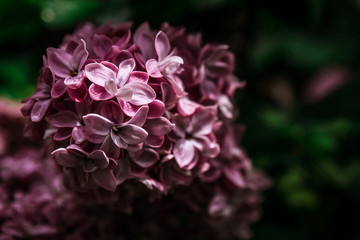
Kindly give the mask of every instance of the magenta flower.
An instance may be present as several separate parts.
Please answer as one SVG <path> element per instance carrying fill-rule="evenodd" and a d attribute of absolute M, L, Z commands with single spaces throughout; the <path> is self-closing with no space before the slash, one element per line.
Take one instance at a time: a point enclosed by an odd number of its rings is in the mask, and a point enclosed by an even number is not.
<path fill-rule="evenodd" d="M 55 76 L 60 78 L 54 83 L 54 89 L 59 89 L 53 95 L 54 98 L 60 97 L 64 93 L 66 89 L 71 99 L 77 102 L 82 102 L 86 98 L 87 92 L 87 87 L 83 80 L 85 77 L 85 73 L 82 69 L 89 55 L 86 49 L 86 45 L 83 39 L 80 43 L 74 42 L 69 42 L 67 45 L 65 50 L 61 49 L 52 48 L 48 48 L 47 52 L 48 58 L 48 63 L 50 68 L 53 72 Z"/>
<path fill-rule="evenodd" d="M 117 67 L 113 64 L 108 62 L 92 63 L 86 65 L 85 70 L 87 77 L 94 83 L 89 87 L 90 95 L 95 101 L 108 100 L 114 97 L 116 97 L 121 107 L 127 104 L 138 105 L 143 105 L 151 103 L 155 99 L 156 93 L 147 83 L 148 79 L 148 74 L 144 72 L 134 71 L 135 66 L 135 62 L 133 58 L 127 59 L 120 63 L 119 67 Z M 127 108 L 122 107 L 125 112 Z M 133 115 L 133 112 L 128 114 Z"/>
<path fill-rule="evenodd" d="M 111 191 L 115 191 L 116 187 L 116 179 L 113 173 L 114 163 L 116 166 L 116 163 L 107 157 L 104 151 L 100 150 L 95 150 L 90 153 L 88 153 L 77 145 L 71 145 L 66 148 L 60 148 L 56 150 L 51 153 L 54 158 L 59 165 L 68 168 L 76 169 L 76 174 L 80 182 L 80 185 L 84 185 L 87 184 L 87 181 L 92 181 L 99 186 L 107 190 Z"/>
<path fill-rule="evenodd" d="M 176 161 L 181 168 L 189 169 L 193 168 L 199 159 L 198 151 L 202 152 L 205 157 L 216 157 L 219 153 L 220 149 L 218 144 L 212 139 L 211 135 L 216 118 L 216 110 L 211 107 L 204 107 L 197 110 L 190 118 L 175 114 L 172 119 L 175 126 L 174 132 L 178 139 L 176 139 L 174 147 L 174 156 Z"/>
<path fill-rule="evenodd" d="M 224 44 L 202 44 L 201 34 L 186 34 L 183 27 L 173 27 L 166 23 L 158 30 L 151 30 L 149 24 L 144 23 L 132 34 L 130 22 L 115 26 L 107 23 L 99 27 L 88 24 L 81 27 L 73 34 L 67 35 L 59 48 L 48 48 L 35 94 L 24 101 L 23 114 L 30 117 L 25 130 L 44 142 L 43 155 L 51 154 L 55 161 L 43 161 L 36 165 L 23 164 L 26 170 L 6 160 L 1 165 L 33 181 L 35 175 L 27 173 L 35 171 L 37 177 L 46 175 L 45 182 L 53 183 L 51 175 L 58 175 L 48 172 L 47 163 L 55 163 L 62 167 L 61 177 L 54 189 L 75 190 L 78 199 L 85 199 L 86 212 L 95 215 L 82 221 L 86 226 L 75 221 L 71 228 L 72 238 L 83 239 L 118 238 L 105 231 L 118 228 L 118 211 L 130 213 L 136 199 L 140 198 L 163 202 L 165 195 L 171 195 L 170 199 L 179 199 L 197 211 L 209 221 L 230 225 L 229 221 L 240 222 L 245 230 L 255 217 L 242 214 L 248 205 L 257 210 L 258 203 L 250 203 L 251 199 L 259 199 L 258 194 L 263 188 L 261 177 L 251 166 L 251 161 L 239 144 L 242 129 L 232 125 L 231 121 L 236 115 L 233 98 L 236 89 L 245 87 L 234 74 L 234 56 Z M 65 205 L 56 205 L 66 194 L 59 190 L 61 196 L 55 196 L 45 189 L 48 200 L 43 202 L 50 210 L 42 211 L 31 188 L 28 194 L 21 195 L 33 205 L 29 205 L 10 194 L 0 196 L 0 226 L 8 238 L 28 237 L 43 234 L 44 238 L 52 234 L 53 239 L 63 239 L 68 225 L 54 216 L 71 216 L 73 211 L 64 211 L 65 215 L 59 212 Z M 26 208 L 33 208 L 53 224 L 46 224 L 31 217 L 9 218 L 10 212 L 3 209 L 9 206 L 13 209 L 12 200 L 20 205 L 19 217 L 27 214 Z M 21 177 L 0 168 L 0 192 L 8 186 L 14 176 L 22 181 Z M 24 226 L 30 226 L 24 233 Z M 47 171 L 40 171 L 45 167 Z"/>
<path fill-rule="evenodd" d="M 93 143 L 98 144 L 103 144 L 101 143 L 110 144 L 113 142 L 118 148 L 124 149 L 128 149 L 130 151 L 139 149 L 147 138 L 148 134 L 142 127 L 145 121 L 148 110 L 148 106 L 144 106 L 140 108 L 130 120 L 126 122 L 122 122 L 123 117 L 122 113 L 119 108 L 116 113 L 113 117 L 114 122 L 103 116 L 96 114 L 91 113 L 84 116 L 83 119 L 85 124 L 84 133 L 87 140 Z M 112 102 L 112 106 L 117 103 Z"/>

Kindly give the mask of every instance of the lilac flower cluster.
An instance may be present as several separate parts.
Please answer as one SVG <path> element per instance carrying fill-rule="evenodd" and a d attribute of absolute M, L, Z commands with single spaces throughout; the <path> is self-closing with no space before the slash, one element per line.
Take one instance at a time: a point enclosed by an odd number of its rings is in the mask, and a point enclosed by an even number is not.
<path fill-rule="evenodd" d="M 30 118 L 24 131 L 36 139 L 53 139 L 52 143 L 45 148 L 55 147 L 51 155 L 62 169 L 68 183 L 76 191 L 84 193 L 95 193 L 97 197 L 113 203 L 123 201 L 130 208 L 139 191 L 145 192 L 149 195 L 172 195 L 177 199 L 183 199 L 190 207 L 223 222 L 239 216 L 238 212 L 250 201 L 256 210 L 260 199 L 259 192 L 268 185 L 267 179 L 261 174 L 254 170 L 245 152 L 238 145 L 244 129 L 231 123 L 236 114 L 232 100 L 235 90 L 244 86 L 233 74 L 235 58 L 226 45 L 216 44 L 201 45 L 201 34 L 185 34 L 185 29 L 163 24 L 160 31 L 151 30 L 147 23 L 142 24 L 132 36 L 129 23 L 113 26 L 106 24 L 98 28 L 90 24 L 84 25 L 73 34 L 66 36 L 59 48 L 48 48 L 35 93 L 23 101 L 22 114 Z M 246 222 L 244 230 L 255 218 L 239 222 Z M 259 176 L 255 182 L 254 175 Z"/>

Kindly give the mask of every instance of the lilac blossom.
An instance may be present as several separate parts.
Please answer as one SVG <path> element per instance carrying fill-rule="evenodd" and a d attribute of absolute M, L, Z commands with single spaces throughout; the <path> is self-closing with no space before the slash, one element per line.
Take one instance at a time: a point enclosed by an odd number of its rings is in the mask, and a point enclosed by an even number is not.
<path fill-rule="evenodd" d="M 116 180 L 113 171 L 116 163 L 107 157 L 104 151 L 100 150 L 95 150 L 90 153 L 87 152 L 76 145 L 70 145 L 66 148 L 60 148 L 56 150 L 51 153 L 56 160 L 59 165 L 68 168 L 74 168 L 79 182 L 82 187 L 88 183 L 88 181 L 92 181 L 99 186 L 107 190 L 112 191 L 116 190 Z"/>
<path fill-rule="evenodd" d="M 149 23 L 144 23 L 132 34 L 130 22 L 113 26 L 107 22 L 99 28 L 87 23 L 66 37 L 59 48 L 48 48 L 35 93 L 24 101 L 22 112 L 29 119 L 24 132 L 43 141 L 42 154 L 53 158 L 34 164 L 32 154 L 28 158 L 21 156 L 24 161 L 21 167 L 14 167 L 12 158 L 7 158 L 0 163 L 0 225 L 5 234 L 0 237 L 47 237 L 51 235 L 56 239 L 66 239 L 66 231 L 73 233 L 70 239 L 110 239 L 118 237 L 117 232 L 108 232 L 106 226 L 117 230 L 120 218 L 118 211 L 130 214 L 138 198 L 161 204 L 171 199 L 178 199 L 202 215 L 210 225 L 215 222 L 224 227 L 232 221 L 239 221 L 231 232 L 241 230 L 241 236 L 248 234 L 248 227 L 258 216 L 259 194 L 268 184 L 263 174 L 254 169 L 245 151 L 239 144 L 244 129 L 231 123 L 237 114 L 233 99 L 236 90 L 245 86 L 234 74 L 234 57 L 226 45 L 203 44 L 200 33 L 186 34 L 185 28 L 163 24 L 160 30 L 151 30 Z M 15 191 L 7 191 L 12 179 L 29 180 L 29 192 L 23 192 L 20 184 Z M 48 224 L 37 220 L 32 210 L 37 211 Z M 48 164 L 61 166 L 55 171 L 53 166 L 47 171 L 40 170 Z M 249 206 L 254 210 L 247 216 L 243 210 Z M 71 218 L 72 227 L 62 221 L 67 217 Z M 43 179 L 43 188 L 37 183 L 38 178 Z M 66 206 L 70 206 L 62 214 L 58 211 Z M 49 210 L 43 211 L 42 206 L 49 206 Z M 79 222 L 86 213 L 87 219 Z M 0 128 L 0 137 L 5 134 Z"/>
<path fill-rule="evenodd" d="M 115 96 L 122 107 L 124 104 L 143 105 L 151 103 L 155 98 L 156 92 L 147 84 L 148 78 L 148 74 L 144 72 L 134 71 L 135 66 L 135 62 L 133 58 L 127 59 L 120 63 L 118 67 L 113 64 L 108 62 L 94 63 L 88 64 L 85 68 L 86 75 L 93 84 L 89 87 L 90 95 L 95 101 L 108 100 Z M 124 106 L 123 109 L 127 109 Z M 131 116 L 134 113 L 130 113 Z"/>
<path fill-rule="evenodd" d="M 211 107 L 203 107 L 195 112 L 190 118 L 184 117 L 176 113 L 173 117 L 173 121 L 175 125 L 174 133 L 178 138 L 174 146 L 174 155 L 175 159 L 181 168 L 192 169 L 197 162 L 199 158 L 198 151 L 201 151 L 204 157 L 215 157 L 220 152 L 219 145 L 208 135 L 211 135 L 216 118 L 216 110 Z"/>
<path fill-rule="evenodd" d="M 52 48 L 48 48 L 47 52 L 49 68 L 53 71 L 54 75 L 59 78 L 54 84 L 54 89 L 59 89 L 56 94 L 52 94 L 54 98 L 59 97 L 64 93 L 66 89 L 71 99 L 77 102 L 82 102 L 86 98 L 87 92 L 87 87 L 84 82 L 85 74 L 83 67 L 89 55 L 86 49 L 86 44 L 84 40 L 79 43 L 70 41 L 67 45 L 65 50 L 61 49 Z"/>

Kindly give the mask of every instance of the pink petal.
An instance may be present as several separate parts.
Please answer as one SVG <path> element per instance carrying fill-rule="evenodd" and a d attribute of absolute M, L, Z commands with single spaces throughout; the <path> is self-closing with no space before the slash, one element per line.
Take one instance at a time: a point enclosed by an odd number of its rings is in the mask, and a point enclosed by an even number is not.
<path fill-rule="evenodd" d="M 146 62 L 146 70 L 151 77 L 155 78 L 159 78 L 163 77 L 163 76 L 158 67 L 158 63 L 155 59 L 151 59 Z"/>
<path fill-rule="evenodd" d="M 195 154 L 195 149 L 191 141 L 185 140 L 186 139 L 182 139 L 175 143 L 174 150 L 173 149 L 175 159 L 181 169 L 188 165 L 193 161 Z"/>
<path fill-rule="evenodd" d="M 212 141 L 206 136 L 202 136 L 200 137 L 196 137 L 192 139 L 193 141 L 194 146 L 201 151 L 204 156 L 213 158 L 217 156 L 220 152 L 220 148 L 218 144 L 216 142 Z"/>
<path fill-rule="evenodd" d="M 109 191 L 110 191 L 114 192 L 116 189 L 116 185 L 117 185 L 115 176 L 113 175 L 112 171 L 100 170 L 96 170 L 98 171 L 93 172 L 90 174 L 94 182 L 99 186 Z"/>
<path fill-rule="evenodd" d="M 51 125 L 57 127 L 70 127 L 72 128 L 76 126 L 79 122 L 78 116 L 74 112 L 67 110 L 62 110 L 64 111 L 60 111 L 52 115 L 46 117 L 46 121 Z"/>
<path fill-rule="evenodd" d="M 178 114 L 175 114 L 172 119 L 172 121 L 175 125 L 175 127 L 174 132 L 180 137 L 184 138 L 186 134 L 192 131 L 192 125 L 189 119 Z"/>
<path fill-rule="evenodd" d="M 88 91 L 87 87 L 84 81 L 81 86 L 77 89 L 73 89 L 69 88 L 67 90 L 69 97 L 76 102 L 82 102 L 86 99 Z"/>
<path fill-rule="evenodd" d="M 154 100 L 154 101 L 148 104 L 149 108 L 149 112 L 147 117 L 150 118 L 157 118 L 163 116 L 163 115 L 165 111 L 165 107 L 164 103 L 157 99 Z"/>
<path fill-rule="evenodd" d="M 131 100 L 131 99 L 133 95 L 133 89 L 129 87 L 125 86 L 121 88 L 117 91 L 116 96 L 118 98 L 124 101 L 128 101 Z"/>
<path fill-rule="evenodd" d="M 107 67 L 102 64 L 98 63 L 90 63 L 85 66 L 85 70 L 87 78 L 94 83 L 98 85 L 103 87 L 105 86 L 105 82 L 112 79 L 115 80 L 116 76 L 115 72 L 111 69 Z"/>
<path fill-rule="evenodd" d="M 137 144 L 144 142 L 148 134 L 143 128 L 137 126 L 132 124 L 127 124 L 129 125 L 125 125 L 119 128 L 119 136 L 128 144 L 134 145 Z"/>
<path fill-rule="evenodd" d="M 114 80 L 107 80 L 109 81 L 105 81 L 104 87 L 105 89 L 110 95 L 115 96 L 118 92 L 118 87 Z"/>
<path fill-rule="evenodd" d="M 230 168 L 226 167 L 225 169 L 224 167 L 224 173 L 228 180 L 229 180 L 236 186 L 242 188 L 246 186 L 245 180 L 243 175 L 241 173 L 239 169 Z"/>
<path fill-rule="evenodd" d="M 157 53 L 158 57 L 158 60 L 161 61 L 166 58 L 170 51 L 170 45 L 169 40 L 165 33 L 161 31 L 159 31 L 155 39 L 155 49 Z"/>
<path fill-rule="evenodd" d="M 92 114 L 92 113 L 82 117 L 85 125 L 85 128 L 98 135 L 105 136 L 109 134 L 111 127 L 115 124 L 106 118 L 97 114 Z"/>
<path fill-rule="evenodd" d="M 145 72 L 137 71 L 133 71 L 130 75 L 128 82 L 142 82 L 147 83 L 149 79 L 149 75 Z"/>
<path fill-rule="evenodd" d="M 169 133 L 174 129 L 175 125 L 173 124 L 167 119 L 163 117 L 159 117 L 161 118 L 152 119 L 148 119 L 145 124 L 144 127 L 150 133 L 155 136 L 161 136 L 165 135 Z"/>
<path fill-rule="evenodd" d="M 109 166 L 109 160 L 104 151 L 100 150 L 95 150 L 89 154 L 88 159 L 91 159 L 94 163 L 99 169 L 104 169 Z"/>
<path fill-rule="evenodd" d="M 191 120 L 193 127 L 193 132 L 194 136 L 201 136 L 206 135 L 212 132 L 213 132 L 213 126 L 216 119 L 216 117 L 217 113 L 215 109 L 211 107 L 203 107 L 205 108 L 198 109 L 192 117 Z"/>
<path fill-rule="evenodd" d="M 112 45 L 112 44 L 111 40 L 107 37 L 103 35 L 99 35 L 95 34 L 93 38 L 93 49 L 96 55 L 102 58 L 104 58 L 105 54 L 109 51 Z"/>
<path fill-rule="evenodd" d="M 118 148 L 125 149 L 129 146 L 128 145 L 119 135 L 120 134 L 114 131 L 111 131 L 110 135 L 113 142 Z"/>
<path fill-rule="evenodd" d="M 72 89 L 77 89 L 82 86 L 84 78 L 85 78 L 85 73 L 84 71 L 80 71 L 76 76 L 72 77 L 73 76 L 67 76 L 69 77 L 65 78 L 64 83 L 66 86 Z"/>
<path fill-rule="evenodd" d="M 115 96 L 107 92 L 105 88 L 95 84 L 91 84 L 89 88 L 89 92 L 90 96 L 93 100 L 98 101 L 108 100 L 114 97 Z"/>
<path fill-rule="evenodd" d="M 142 105 L 151 103 L 154 99 L 155 99 L 156 95 L 155 91 L 147 84 L 142 82 L 130 82 L 125 85 L 126 87 L 134 89 L 133 90 L 133 94 L 131 99 L 129 102 L 135 105 Z"/>
<path fill-rule="evenodd" d="M 128 124 L 133 124 L 138 126 L 141 127 L 143 126 L 146 120 L 149 108 L 145 104 L 145 106 L 140 107 L 136 112 L 132 118 L 126 123 Z"/>
<path fill-rule="evenodd" d="M 141 106 L 134 105 L 127 101 L 124 101 L 120 99 L 117 99 L 121 108 L 126 115 L 130 117 L 134 116 Z"/>
<path fill-rule="evenodd" d="M 73 67 L 71 66 L 72 60 L 71 62 L 72 57 L 70 54 L 61 49 L 52 48 L 48 48 L 47 50 L 48 62 L 50 68 L 54 74 L 55 75 L 62 78 L 65 78 L 70 75 L 70 71 L 74 71 L 76 69 L 72 69 Z"/>
<path fill-rule="evenodd" d="M 119 64 L 119 69 L 117 75 L 116 82 L 119 87 L 121 87 L 125 84 L 129 77 L 129 76 L 134 69 L 135 67 L 135 60 L 132 58 L 125 60 Z"/>
<path fill-rule="evenodd" d="M 90 142 L 97 144 L 102 144 L 104 141 L 106 137 L 106 135 L 100 135 L 95 133 L 91 130 L 88 128 L 84 127 L 83 132 L 86 139 L 87 140 Z"/>
<path fill-rule="evenodd" d="M 104 151 L 108 157 L 110 157 L 114 159 L 117 159 L 119 156 L 121 152 L 121 149 L 115 145 L 110 135 L 108 135 L 103 141 L 102 146 L 101 144 L 100 150 Z"/>
<path fill-rule="evenodd" d="M 193 114 L 200 105 L 197 103 L 191 100 L 187 97 L 183 97 L 179 99 L 178 103 L 177 108 L 180 114 L 184 116 L 189 116 Z"/>
<path fill-rule="evenodd" d="M 72 152 L 71 153 L 76 155 L 82 158 L 87 158 L 88 154 L 86 151 L 79 146 L 74 144 L 69 145 L 67 148 L 66 148 L 68 152 Z"/>
<path fill-rule="evenodd" d="M 71 138 L 72 132 L 72 128 L 64 127 L 66 128 L 59 128 L 56 132 L 53 138 L 56 141 L 62 141 L 69 138 L 70 136 Z"/>
<path fill-rule="evenodd" d="M 41 121 L 44 117 L 46 112 L 49 108 L 51 104 L 52 100 L 50 99 L 48 100 L 42 100 L 35 103 L 32 108 L 31 115 L 31 119 L 33 122 L 37 122 Z"/>
<path fill-rule="evenodd" d="M 83 159 L 78 157 L 74 155 L 69 154 L 67 150 L 63 148 L 59 148 L 51 153 L 51 154 L 54 158 L 58 164 L 64 167 L 68 167 L 72 168 L 80 166 L 83 162 Z"/>
<path fill-rule="evenodd" d="M 77 126 L 79 127 L 74 127 L 71 134 L 72 138 L 76 144 L 81 144 L 84 140 L 85 142 L 85 137 L 83 131 L 83 126 Z"/>
<path fill-rule="evenodd" d="M 172 87 L 169 83 L 165 82 L 163 82 L 159 85 L 161 86 L 162 100 L 165 104 L 166 109 L 171 109 L 175 106 L 177 99 L 176 95 Z"/>
<path fill-rule="evenodd" d="M 108 119 L 109 120 L 115 123 L 121 123 L 123 120 L 123 113 L 119 105 L 119 104 L 114 101 L 108 101 L 102 106 L 101 111 L 101 115 Z"/>
<path fill-rule="evenodd" d="M 155 136 L 151 134 L 149 134 L 145 141 L 145 144 L 149 146 L 154 148 L 158 148 L 162 146 L 164 143 L 165 137 L 163 136 Z"/>
<path fill-rule="evenodd" d="M 73 63 L 73 67 L 75 67 L 76 68 L 72 70 L 81 70 L 81 69 L 83 66 L 89 55 L 86 49 L 86 44 L 84 40 L 82 39 L 81 38 L 81 42 L 75 50 L 73 54 L 72 63 Z"/>
<path fill-rule="evenodd" d="M 133 161 L 138 165 L 143 168 L 147 168 L 152 166 L 153 165 L 160 159 L 159 154 L 155 151 L 151 149 L 145 149 L 139 157 L 133 158 Z"/>
<path fill-rule="evenodd" d="M 56 99 L 57 98 L 61 97 L 66 91 L 67 87 L 64 83 L 64 80 L 57 80 L 53 85 L 51 90 L 51 94 L 52 98 Z"/>

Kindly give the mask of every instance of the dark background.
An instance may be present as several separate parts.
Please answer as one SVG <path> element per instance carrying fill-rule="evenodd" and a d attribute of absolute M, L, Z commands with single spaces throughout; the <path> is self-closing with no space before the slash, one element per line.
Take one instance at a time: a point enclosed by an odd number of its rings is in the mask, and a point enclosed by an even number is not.
<path fill-rule="evenodd" d="M 80 22 L 89 21 L 100 24 L 110 20 L 114 23 L 132 20 L 135 28 L 147 20 L 153 28 L 159 28 L 161 23 L 166 21 L 175 26 L 181 25 L 186 27 L 188 32 L 203 32 L 203 42 L 219 42 L 228 44 L 236 57 L 236 75 L 247 82 L 246 89 L 237 92 L 235 97 L 240 114 L 237 120 L 245 125 L 247 130 L 242 143 L 256 167 L 261 169 L 273 179 L 273 187 L 264 193 L 263 218 L 253 226 L 254 240 L 271 239 L 283 240 L 310 239 L 360 239 L 360 188 L 360 139 L 359 112 L 360 96 L 360 0 L 311 0 L 297 1 L 190 0 L 177 1 L 161 0 L 150 1 L 130 0 L 16 0 L 18 1 L 0 1 L 0 96 L 17 100 L 27 97 L 34 91 L 38 74 L 46 48 L 59 46 L 65 33 L 71 33 Z M 337 79 L 338 84 L 321 97 L 311 95 L 311 84 L 318 81 L 320 85 L 330 83 L 332 78 Z"/>

